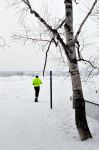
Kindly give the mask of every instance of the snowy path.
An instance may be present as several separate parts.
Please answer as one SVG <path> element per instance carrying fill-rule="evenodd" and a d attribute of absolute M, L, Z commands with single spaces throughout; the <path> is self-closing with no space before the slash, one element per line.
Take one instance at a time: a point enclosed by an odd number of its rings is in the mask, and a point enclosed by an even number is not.
<path fill-rule="evenodd" d="M 71 101 L 70 103 L 69 97 L 71 94 L 69 89 L 70 85 L 69 81 L 65 81 L 66 85 L 62 83 L 64 80 L 60 78 L 56 78 L 53 84 L 53 110 L 50 110 L 49 101 L 49 82 L 48 78 L 44 78 L 43 81 L 43 85 L 42 85 L 40 94 L 39 101 L 38 103 L 34 103 L 34 90 L 32 85 L 31 84 L 31 77 L 23 77 L 22 79 L 19 77 L 10 77 L 8 78 L 0 78 L 0 150 L 69 150 L 98 150 L 99 144 L 99 132 L 97 133 L 98 128 L 99 124 L 98 122 L 90 118 L 88 118 L 90 127 L 94 137 L 93 141 L 92 139 L 84 142 L 81 142 L 75 127 L 74 118 L 74 111 L 72 108 Z M 94 143 L 96 143 L 94 148 Z"/>

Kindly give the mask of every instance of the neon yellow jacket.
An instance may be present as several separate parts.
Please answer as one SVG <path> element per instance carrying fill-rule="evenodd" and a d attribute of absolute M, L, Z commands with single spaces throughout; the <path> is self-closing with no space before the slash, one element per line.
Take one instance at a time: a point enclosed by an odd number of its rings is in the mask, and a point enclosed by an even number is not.
<path fill-rule="evenodd" d="M 34 87 L 40 87 L 40 84 L 42 84 L 42 80 L 39 78 L 35 78 L 32 80 L 32 85 L 33 83 Z"/>

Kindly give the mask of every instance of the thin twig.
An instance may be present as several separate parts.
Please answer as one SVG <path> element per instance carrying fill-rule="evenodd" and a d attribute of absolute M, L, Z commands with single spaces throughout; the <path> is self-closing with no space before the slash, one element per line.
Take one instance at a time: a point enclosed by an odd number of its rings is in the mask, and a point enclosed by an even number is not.
<path fill-rule="evenodd" d="M 91 68 L 98 69 L 99 69 L 98 67 L 93 64 L 92 63 L 92 62 L 82 58 L 81 58 L 76 61 L 82 61 L 88 63 L 93 67 Z"/>
<path fill-rule="evenodd" d="M 39 38 L 41 39 L 38 38 L 33 38 L 21 35 L 14 34 L 12 37 L 15 39 L 22 39 L 34 41 L 39 42 L 50 42 L 50 40 L 44 39 Z"/>
<path fill-rule="evenodd" d="M 65 22 L 65 18 L 58 26 L 56 29 L 57 30 L 62 27 Z"/>

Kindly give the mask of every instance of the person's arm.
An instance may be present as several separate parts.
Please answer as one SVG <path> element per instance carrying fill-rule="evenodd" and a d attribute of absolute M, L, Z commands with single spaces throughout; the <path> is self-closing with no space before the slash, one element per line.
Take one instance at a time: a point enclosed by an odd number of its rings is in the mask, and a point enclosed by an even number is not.
<path fill-rule="evenodd" d="M 33 79 L 32 82 L 33 86 L 35 83 L 35 79 Z"/>
<path fill-rule="evenodd" d="M 40 84 L 42 84 L 42 80 L 40 78 Z"/>

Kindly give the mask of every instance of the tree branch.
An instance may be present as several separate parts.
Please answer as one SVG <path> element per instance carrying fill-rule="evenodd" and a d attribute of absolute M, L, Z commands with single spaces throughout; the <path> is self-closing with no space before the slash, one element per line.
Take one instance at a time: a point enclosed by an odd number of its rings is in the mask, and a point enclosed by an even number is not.
<path fill-rule="evenodd" d="M 51 26 L 49 26 L 43 18 L 34 10 L 32 8 L 29 1 L 27 0 L 22 0 L 29 8 L 31 14 L 34 14 L 36 18 L 38 18 L 40 22 L 42 22 L 47 28 L 49 30 L 52 32 L 52 30 L 53 30 Z"/>
<path fill-rule="evenodd" d="M 53 40 L 53 38 L 52 38 L 48 46 L 46 53 L 44 66 L 43 73 L 43 77 L 45 73 L 45 70 L 47 62 L 48 53 L 52 42 Z"/>
<path fill-rule="evenodd" d="M 57 30 L 62 27 L 65 22 L 65 18 L 58 26 L 56 29 Z"/>
<path fill-rule="evenodd" d="M 31 14 L 34 14 L 36 18 L 38 18 L 39 21 L 42 22 L 43 25 L 52 33 L 54 38 L 56 37 L 57 39 L 61 44 L 64 50 L 66 55 L 68 56 L 66 57 L 69 57 L 68 53 L 68 49 L 65 43 L 58 32 L 57 29 L 54 29 L 49 25 L 47 23 L 35 10 L 33 10 L 29 2 L 29 0 L 25 1 L 27 0 L 22 0 L 29 8 Z M 59 27 L 61 27 L 63 25 L 64 21 L 63 20 Z M 53 38 L 53 40 L 54 40 L 54 39 Z"/>
<path fill-rule="evenodd" d="M 34 42 L 36 41 L 37 42 L 50 42 L 50 40 L 48 39 L 36 38 L 32 38 L 27 36 L 14 34 L 12 37 L 12 38 L 17 39 L 21 39 L 30 40 Z"/>
<path fill-rule="evenodd" d="M 75 42 L 76 42 L 81 31 L 83 26 L 88 18 L 92 12 L 97 2 L 97 0 L 95 0 L 91 8 L 88 13 L 85 17 L 80 26 L 75 36 Z"/>
<path fill-rule="evenodd" d="M 30 5 L 29 1 L 27 0 L 22 0 L 26 5 Z"/>
<path fill-rule="evenodd" d="M 99 69 L 99 68 L 92 63 L 92 62 L 82 58 L 81 58 L 76 61 L 81 61 L 89 63 L 92 67 L 92 68 L 97 69 Z"/>

